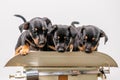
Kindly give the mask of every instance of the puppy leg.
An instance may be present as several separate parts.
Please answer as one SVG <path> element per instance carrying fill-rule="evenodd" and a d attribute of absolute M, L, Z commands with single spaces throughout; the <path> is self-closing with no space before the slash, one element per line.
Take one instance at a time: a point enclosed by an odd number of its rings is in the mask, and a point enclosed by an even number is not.
<path fill-rule="evenodd" d="M 15 55 L 19 55 L 19 53 L 22 48 L 22 46 L 18 47 L 15 51 Z"/>
<path fill-rule="evenodd" d="M 48 47 L 53 50 L 56 51 L 56 50 L 54 46 L 50 46 L 50 44 Z"/>
<path fill-rule="evenodd" d="M 74 51 L 73 50 L 73 44 L 70 44 L 69 49 L 70 47 L 70 52 Z"/>

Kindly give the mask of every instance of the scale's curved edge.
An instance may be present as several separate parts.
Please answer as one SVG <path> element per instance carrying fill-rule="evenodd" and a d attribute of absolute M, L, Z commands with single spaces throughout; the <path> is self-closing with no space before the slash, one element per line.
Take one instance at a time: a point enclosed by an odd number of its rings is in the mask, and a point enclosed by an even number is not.
<path fill-rule="evenodd" d="M 115 60 L 110 56 L 104 53 L 100 52 L 95 52 L 88 54 L 87 54 L 83 52 L 70 52 L 60 53 L 53 51 L 55 52 L 50 51 L 52 52 L 47 51 L 49 52 L 43 51 L 36 51 L 32 52 L 29 52 L 29 54 L 25 56 L 23 56 L 19 55 L 15 56 L 9 60 L 5 66 L 6 67 L 15 67 L 19 66 L 24 67 L 31 67 L 29 66 L 38 67 L 101 67 L 99 66 L 108 67 L 118 67 L 118 66 Z"/>
<path fill-rule="evenodd" d="M 110 56 L 105 53 L 99 52 L 98 53 L 103 55 L 107 57 L 113 61 L 112 63 L 114 64 L 112 65 L 113 64 L 107 66 L 114 67 L 118 67 L 118 65 L 116 61 Z"/>

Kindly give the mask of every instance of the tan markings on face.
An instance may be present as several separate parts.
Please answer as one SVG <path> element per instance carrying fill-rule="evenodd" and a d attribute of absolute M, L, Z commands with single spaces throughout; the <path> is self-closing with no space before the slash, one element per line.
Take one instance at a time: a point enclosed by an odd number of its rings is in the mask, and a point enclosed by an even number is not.
<path fill-rule="evenodd" d="M 98 46 L 96 44 L 96 46 L 91 48 L 92 51 L 95 51 L 96 50 Z"/>
<path fill-rule="evenodd" d="M 33 30 L 37 31 L 39 29 L 36 28 Z"/>
<path fill-rule="evenodd" d="M 38 44 L 38 40 L 39 42 L 38 38 L 34 39 L 33 39 L 35 44 Z"/>
<path fill-rule="evenodd" d="M 65 40 L 67 37 L 64 37 Z"/>
<path fill-rule="evenodd" d="M 80 51 L 84 51 L 85 50 L 85 46 L 83 44 L 82 48 L 81 46 L 78 47 Z"/>
<path fill-rule="evenodd" d="M 88 38 L 88 36 L 84 36 L 86 37 L 83 39 L 87 40 Z"/>
<path fill-rule="evenodd" d="M 42 27 L 42 30 L 45 30 L 45 27 Z"/>
<path fill-rule="evenodd" d="M 95 38 L 93 36 L 92 41 L 95 41 Z"/>
<path fill-rule="evenodd" d="M 60 36 L 56 37 L 59 39 L 60 39 Z"/>

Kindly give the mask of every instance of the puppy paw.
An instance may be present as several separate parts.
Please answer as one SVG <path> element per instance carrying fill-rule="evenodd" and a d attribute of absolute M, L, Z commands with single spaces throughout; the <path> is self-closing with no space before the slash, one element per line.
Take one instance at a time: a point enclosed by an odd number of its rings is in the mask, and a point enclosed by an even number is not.
<path fill-rule="evenodd" d="M 28 54 L 29 50 L 29 45 L 24 45 L 19 47 L 18 47 L 15 52 L 15 55 L 24 55 L 24 56 Z"/>
<path fill-rule="evenodd" d="M 68 47 L 70 48 L 70 52 L 74 51 L 73 50 L 73 44 L 72 44 Z"/>
<path fill-rule="evenodd" d="M 30 49 L 23 49 L 19 52 L 21 56 L 22 54 L 24 56 L 28 54 L 29 50 Z"/>
<path fill-rule="evenodd" d="M 15 56 L 20 54 L 20 52 L 22 48 L 22 46 L 18 47 L 15 51 Z"/>
<path fill-rule="evenodd" d="M 28 54 L 29 50 L 29 46 L 27 45 L 22 46 L 22 49 L 20 50 L 20 54 L 24 56 Z"/>

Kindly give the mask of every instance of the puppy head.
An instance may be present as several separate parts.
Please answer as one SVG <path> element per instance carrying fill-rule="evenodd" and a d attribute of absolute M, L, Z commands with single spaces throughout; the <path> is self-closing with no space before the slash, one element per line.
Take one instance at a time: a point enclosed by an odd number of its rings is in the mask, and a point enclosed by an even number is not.
<path fill-rule="evenodd" d="M 83 26 L 81 29 L 80 34 L 79 32 L 80 36 L 79 34 L 80 38 L 79 36 L 80 42 L 80 47 L 79 47 L 81 51 L 86 51 L 84 52 L 91 53 L 92 51 L 96 51 L 98 47 L 100 38 L 105 37 L 105 44 L 107 42 L 108 38 L 104 31 L 103 31 L 96 27 L 91 25 L 87 25 L 89 26 Z"/>
<path fill-rule="evenodd" d="M 74 31 L 73 33 L 71 29 L 73 28 L 71 26 L 63 25 L 54 25 L 50 31 L 48 32 L 51 33 L 53 36 L 53 40 L 56 50 L 56 51 L 60 52 L 64 52 L 67 51 L 68 48 L 70 44 L 72 39 L 75 35 Z"/>
<path fill-rule="evenodd" d="M 44 47 L 45 43 L 46 45 L 46 41 L 47 31 L 48 31 L 47 26 L 45 22 L 45 20 L 44 22 L 41 18 L 37 17 L 35 19 L 34 17 L 31 21 L 27 22 L 26 23 L 24 26 L 24 27 L 28 28 L 28 29 L 30 32 L 32 39 L 33 37 L 34 42 L 37 46 L 41 48 Z"/>

